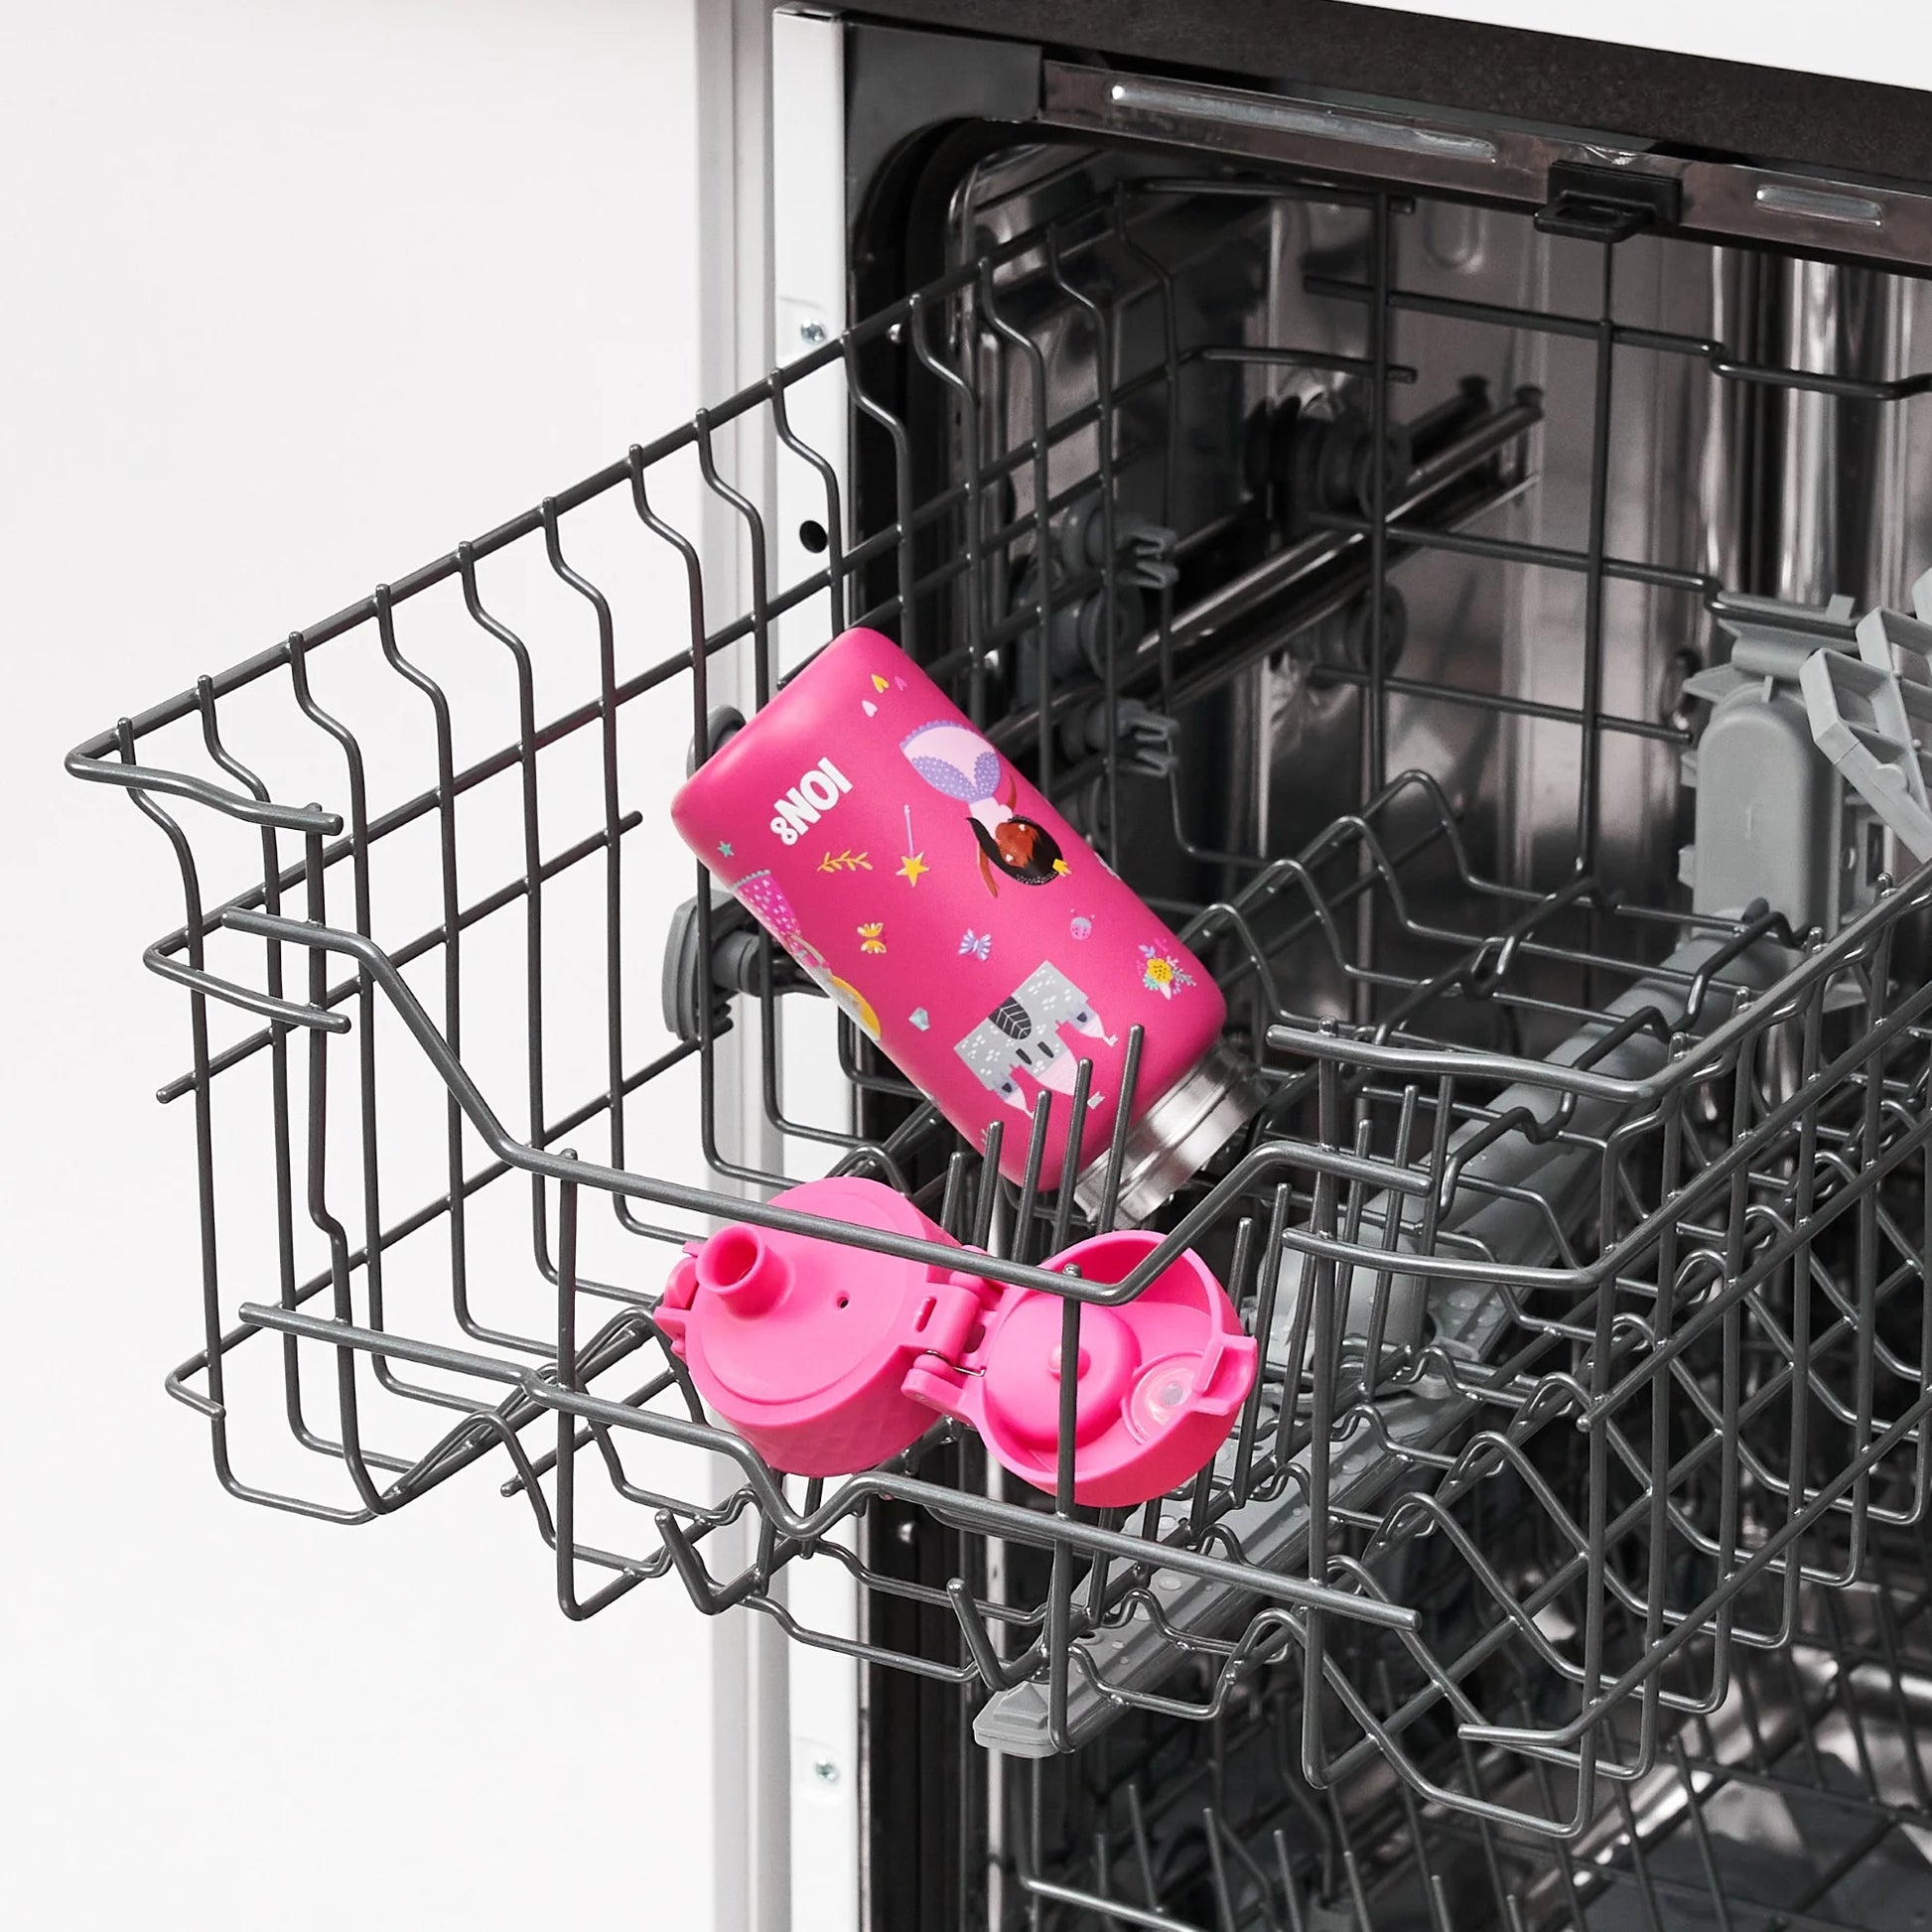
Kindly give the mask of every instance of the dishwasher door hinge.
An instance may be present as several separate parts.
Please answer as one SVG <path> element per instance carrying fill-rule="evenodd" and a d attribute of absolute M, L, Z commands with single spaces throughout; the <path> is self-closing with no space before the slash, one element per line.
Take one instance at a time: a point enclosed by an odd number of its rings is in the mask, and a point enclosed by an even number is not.
<path fill-rule="evenodd" d="M 1645 229 L 1676 227 L 1682 219 L 1683 183 L 1674 176 L 1635 173 L 1627 169 L 1588 163 L 1559 162 L 1550 166 L 1547 203 L 1534 216 L 1534 226 L 1544 232 L 1608 243 L 1620 242 Z"/>

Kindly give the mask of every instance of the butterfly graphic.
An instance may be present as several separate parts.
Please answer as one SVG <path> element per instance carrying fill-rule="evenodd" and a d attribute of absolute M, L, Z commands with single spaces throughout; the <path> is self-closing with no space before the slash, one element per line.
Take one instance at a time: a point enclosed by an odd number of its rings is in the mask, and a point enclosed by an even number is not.
<path fill-rule="evenodd" d="M 961 939 L 958 950 L 960 957 L 971 956 L 983 962 L 989 959 L 993 935 L 989 932 L 976 933 L 969 927 Z"/>
<path fill-rule="evenodd" d="M 863 953 L 883 954 L 888 950 L 883 938 L 883 921 L 858 925 L 857 930 L 861 940 L 861 949 Z"/>

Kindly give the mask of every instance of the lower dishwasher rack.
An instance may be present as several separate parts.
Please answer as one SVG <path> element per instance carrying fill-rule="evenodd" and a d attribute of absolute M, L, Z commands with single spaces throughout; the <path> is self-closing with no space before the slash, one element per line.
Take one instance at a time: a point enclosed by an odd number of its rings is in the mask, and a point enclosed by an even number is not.
<path fill-rule="evenodd" d="M 1262 1348 L 1263 1368 L 1229 1449 L 1186 1491 L 1132 1512 L 1082 1509 L 1002 1484 L 948 1423 L 892 1464 L 841 1480 L 784 1478 L 707 1417 L 652 1313 L 677 1246 L 727 1217 L 876 1248 L 882 1237 L 769 1205 L 771 1191 L 830 1167 L 899 1185 L 957 1237 L 995 1243 L 987 1274 L 1079 1302 L 1091 1296 L 1038 1265 L 1074 1224 L 1072 1197 L 1003 1181 L 837 1017 L 841 1065 L 884 1129 L 801 1118 L 784 1083 L 783 1018 L 810 1005 L 761 958 L 738 1005 L 707 983 L 681 1033 L 653 1013 L 662 911 L 694 875 L 636 834 L 664 827 L 666 718 L 703 744 L 721 687 L 761 703 L 799 656 L 780 639 L 882 624 L 956 685 L 977 718 L 1057 596 L 1125 594 L 1132 543 L 1055 582 L 1055 452 L 1098 449 L 1181 361 L 1294 356 L 1358 377 L 1360 357 L 1162 339 L 1139 370 L 1100 354 L 1087 398 L 1033 393 L 1031 440 L 996 456 L 970 448 L 987 342 L 1024 377 L 1028 339 L 1008 271 L 1047 274 L 1107 332 L 1112 311 L 1079 289 L 1083 260 L 1148 260 L 1125 191 L 967 265 L 537 508 L 70 754 L 76 775 L 122 788 L 164 836 L 184 914 L 146 963 L 186 992 L 192 1064 L 161 1096 L 193 1103 L 203 1339 L 168 1388 L 207 1422 L 218 1477 L 243 1498 L 341 1523 L 390 1515 L 479 1462 L 533 1521 L 572 1618 L 665 1579 L 705 1612 L 759 1611 L 797 1638 L 952 1687 L 1035 1794 L 1131 1755 L 1128 1733 L 1213 1739 L 1192 1841 L 1211 1883 L 1204 1925 L 1394 1925 L 1495 1922 L 1664 1926 L 1711 1903 L 1714 1924 L 1839 1925 L 1852 1850 L 1917 1845 L 1928 1387 L 1932 990 L 1918 969 L 1932 871 L 1874 880 L 1868 905 L 1828 936 L 1796 933 L 1759 905 L 1722 921 L 1616 893 L 1582 869 L 1555 891 L 1515 883 L 1473 848 L 1459 801 L 1420 765 L 1363 784 L 1293 857 L 1225 855 L 1175 836 L 1227 890 L 1165 905 L 1215 973 L 1272 1092 L 1258 1127 L 1175 1197 L 1142 1282 L 1187 1245 L 1212 1258 Z M 1031 1906 L 1169 1925 L 1155 1823 L 1126 1813 L 1149 1780 L 1132 1768 L 1082 1800 L 1094 1836 L 1000 1855 Z M 1043 786 L 1107 794 L 1096 835 L 1131 880 L 1118 794 L 1146 787 L 1178 828 L 1213 774 L 1135 757 L 1131 734 L 1070 752 L 1048 652 L 1013 745 Z M 1087 699 L 1181 714 L 1215 688 L 1214 641 L 1171 648 L 1171 584 L 1133 585 L 1154 644 L 1122 674 L 1108 657 Z M 770 571 L 766 525 L 730 474 L 733 426 L 766 432 L 817 493 L 799 572 Z M 1363 528 L 1335 519 L 1335 558 L 1368 572 L 1369 667 L 1329 669 L 1380 703 L 1380 578 L 1430 532 L 1369 466 Z M 811 383 L 832 383 L 888 457 L 886 501 L 862 511 L 799 426 Z M 1725 1850 L 1741 1821 L 1776 1818 L 1784 1838 L 1833 1848 L 1797 1907 Z M 1508 493 L 1507 453 L 1547 404 L 1529 395 L 1488 417 L 1465 395 L 1466 480 Z M 1215 1780 L 1264 1744 L 1293 1814 L 1249 1828 Z M 810 1628 L 787 1581 L 817 1563 L 856 1581 L 857 1630 Z M 921 496 L 909 455 L 924 410 L 975 460 Z M 722 514 L 753 590 L 734 613 L 689 531 Z M 740 1091 L 756 1094 L 791 1170 L 759 1165 L 729 1133 Z M 939 1527 L 940 1572 L 908 1575 L 890 1533 L 911 1516 Z M 1029 590 L 1019 617 L 993 619 L 977 587 L 994 560 Z M 719 917 L 701 872 L 692 923 L 706 961 Z M 1408 205 L 1340 196 L 1381 236 Z M 677 1161 L 638 1162 L 664 1120 L 681 1122 Z M 1539 1149 L 1535 1187 L 1483 1150 Z M 1585 732 L 1614 727 L 1590 696 L 1566 713 Z M 1377 335 L 1371 419 L 1396 368 Z"/>
<path fill-rule="evenodd" d="M 1687 1722 L 1648 1775 L 1622 1786 L 1587 1834 L 1570 1843 L 1483 1821 L 1420 1798 L 1382 1764 L 1319 1791 L 1302 1775 L 1299 1742 L 1306 1680 L 1294 1666 L 1244 1691 L 1203 1733 L 1123 1726 L 1099 1763 L 1076 1757 L 1035 1767 L 1043 1787 L 1020 1805 L 1017 1890 L 1048 1925 L 1192 1927 L 1195 1932 L 1440 1932 L 1443 1927 L 1564 1925 L 1603 1932 L 1672 1932 L 1703 1925 L 1742 1932 L 1886 1932 L 1932 1922 L 1932 1624 L 1925 1537 L 1880 1537 L 1866 1585 L 1812 1599 L 1787 1648 L 1746 1659 L 1720 1704 Z M 1439 1747 L 1466 1789 L 1497 1792 L 1522 1773 L 1444 1734 Z"/>

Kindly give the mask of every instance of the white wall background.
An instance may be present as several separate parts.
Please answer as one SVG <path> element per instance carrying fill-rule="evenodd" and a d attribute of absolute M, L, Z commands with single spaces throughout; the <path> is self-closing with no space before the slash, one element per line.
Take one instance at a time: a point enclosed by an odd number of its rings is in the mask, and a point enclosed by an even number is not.
<path fill-rule="evenodd" d="M 1705 57 L 1932 90 L 1932 11 L 1909 0 L 1839 0 L 1829 8 L 1813 0 L 1620 0 L 1615 7 L 1587 7 L 1558 0 L 1362 0 L 1363 4 L 1521 29 L 1613 41 Z"/>
<path fill-rule="evenodd" d="M 4 583 L 0 1011 L 5 1013 L 5 1369 L 1 1376 L 0 1893 L 8 1918 L 37 1927 L 505 1927 L 576 1920 L 696 1928 L 713 1922 L 706 1656 L 717 1635 L 665 1585 L 583 1626 L 556 1615 L 540 1546 L 488 1484 L 457 1483 L 395 1520 L 345 1533 L 229 1502 L 207 1471 L 205 1430 L 161 1394 L 160 1375 L 197 1341 L 188 1118 L 145 1097 L 183 1062 L 180 996 L 139 970 L 138 949 L 176 916 L 153 837 L 120 798 L 65 777 L 64 748 L 311 621 L 592 469 L 697 403 L 694 0 L 0 0 L 0 583 Z M 1932 85 L 1926 22 L 1887 8 L 1893 38 L 1815 8 L 1706 6 L 1588 23 L 1636 39 Z M 1437 8 L 1561 27 L 1545 0 Z"/>
<path fill-rule="evenodd" d="M 189 1120 L 146 1097 L 184 1058 L 180 996 L 139 970 L 139 946 L 175 920 L 154 837 L 119 798 L 61 772 L 66 747 L 345 603 L 598 466 L 697 402 L 691 0 L 68 0 L 0 7 L 0 554 L 4 560 L 4 901 L 6 1342 L 0 1613 L 0 1899 L 19 1925 L 254 1928 L 710 1924 L 704 1624 L 671 1584 L 581 1626 L 556 1615 L 542 1547 L 487 1483 L 455 1483 L 403 1517 L 345 1533 L 230 1502 L 211 1479 L 202 1424 L 163 1396 L 160 1375 L 197 1342 Z"/>

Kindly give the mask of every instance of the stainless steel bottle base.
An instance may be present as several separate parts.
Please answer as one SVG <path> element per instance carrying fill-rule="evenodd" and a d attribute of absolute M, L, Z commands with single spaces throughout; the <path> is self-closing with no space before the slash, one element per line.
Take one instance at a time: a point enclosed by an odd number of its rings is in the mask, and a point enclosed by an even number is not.
<path fill-rule="evenodd" d="M 1256 1114 L 1267 1095 L 1267 1085 L 1250 1061 L 1218 1041 L 1187 1074 L 1168 1089 L 1130 1129 L 1123 1153 L 1116 1223 L 1131 1226 L 1146 1218 L 1190 1177 Z M 1104 1155 L 1081 1172 L 1074 1182 L 1075 1198 L 1083 1212 L 1097 1217 L 1106 1194 L 1108 1158 Z"/>

